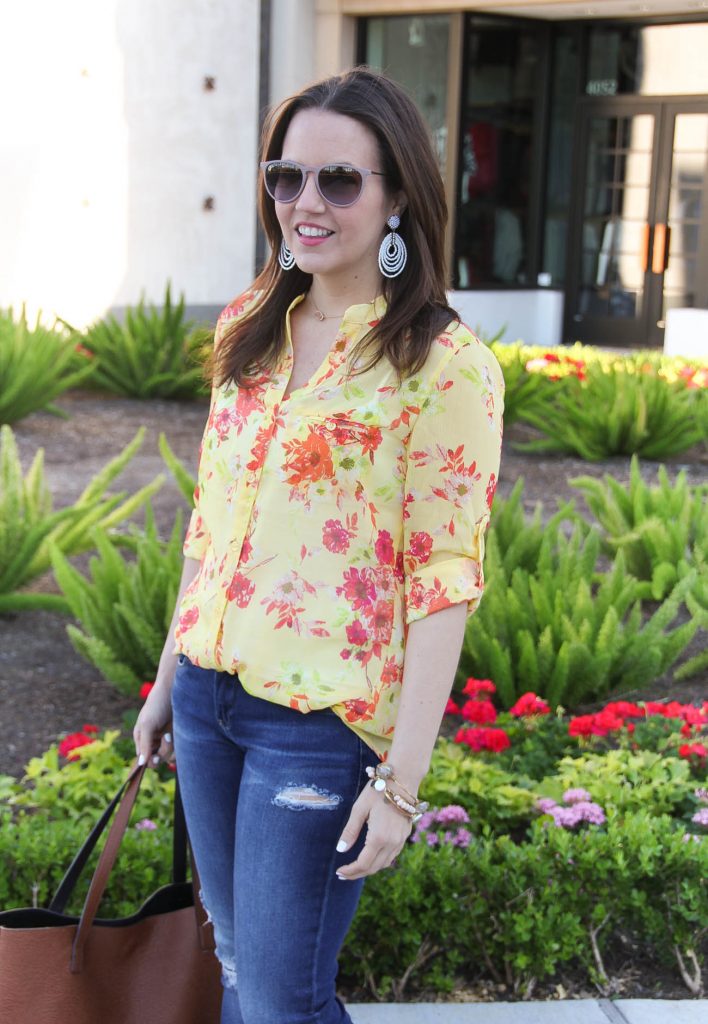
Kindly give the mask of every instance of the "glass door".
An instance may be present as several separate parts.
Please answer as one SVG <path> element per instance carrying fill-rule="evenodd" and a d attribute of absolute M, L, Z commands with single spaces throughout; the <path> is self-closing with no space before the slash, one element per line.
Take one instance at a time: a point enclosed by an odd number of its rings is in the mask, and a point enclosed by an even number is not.
<path fill-rule="evenodd" d="M 664 113 L 663 134 L 668 138 L 663 148 L 657 197 L 651 267 L 656 293 L 657 317 L 650 327 L 649 342 L 662 345 L 666 314 L 672 307 L 708 307 L 708 101 L 667 103 Z"/>
<path fill-rule="evenodd" d="M 612 100 L 581 102 L 576 169 L 577 186 L 571 218 L 569 288 L 566 306 L 566 338 L 609 345 L 635 346 L 662 345 L 667 309 L 708 305 L 708 100 Z"/>
<path fill-rule="evenodd" d="M 607 344 L 631 345 L 647 334 L 651 315 L 650 228 L 655 201 L 655 189 L 658 167 L 656 143 L 661 109 L 655 104 L 628 102 L 602 101 L 582 105 L 578 152 L 581 156 L 569 247 L 574 262 L 569 275 L 568 335 L 574 339 Z"/>

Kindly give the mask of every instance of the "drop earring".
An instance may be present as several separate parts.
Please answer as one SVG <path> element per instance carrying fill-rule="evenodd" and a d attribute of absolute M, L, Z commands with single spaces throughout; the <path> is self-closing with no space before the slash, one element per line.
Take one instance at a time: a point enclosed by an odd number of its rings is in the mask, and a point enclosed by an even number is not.
<path fill-rule="evenodd" d="M 385 236 L 380 247 L 378 257 L 378 264 L 382 275 L 388 278 L 394 278 L 400 275 L 406 265 L 407 259 L 407 249 L 403 240 L 396 230 L 400 224 L 400 217 L 394 213 L 387 221 L 387 226 L 391 229 L 389 234 Z"/>
<path fill-rule="evenodd" d="M 285 271 L 291 270 L 295 263 L 295 259 L 292 253 L 287 246 L 283 237 L 278 256 L 278 261 L 282 269 Z"/>

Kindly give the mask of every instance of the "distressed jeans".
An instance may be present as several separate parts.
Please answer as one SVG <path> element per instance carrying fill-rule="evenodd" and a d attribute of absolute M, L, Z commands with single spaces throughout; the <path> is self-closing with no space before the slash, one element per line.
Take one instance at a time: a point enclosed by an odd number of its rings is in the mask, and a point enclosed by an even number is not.
<path fill-rule="evenodd" d="M 221 1024 L 353 1024 L 336 992 L 337 956 L 357 907 L 364 880 L 341 881 L 335 869 L 356 859 L 365 843 L 366 825 L 351 850 L 338 854 L 335 847 L 357 797 L 367 781 L 365 766 L 377 764 L 377 755 L 329 709 L 306 714 L 247 694 L 236 675 L 198 668 L 180 654 L 172 691 L 173 731 L 176 761 L 189 835 L 199 871 L 204 903 L 213 924 L 223 988 Z"/>

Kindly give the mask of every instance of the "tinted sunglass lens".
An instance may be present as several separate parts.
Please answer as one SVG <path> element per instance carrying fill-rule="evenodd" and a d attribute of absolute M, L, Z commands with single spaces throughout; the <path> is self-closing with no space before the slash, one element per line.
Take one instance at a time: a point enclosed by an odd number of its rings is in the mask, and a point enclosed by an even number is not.
<path fill-rule="evenodd" d="M 270 164 L 265 171 L 265 182 L 268 193 L 274 200 L 285 203 L 293 201 L 297 196 L 300 190 L 303 176 L 301 170 L 297 167 L 285 164 Z"/>
<path fill-rule="evenodd" d="M 318 178 L 319 189 L 324 198 L 333 205 L 342 206 L 350 205 L 358 199 L 362 188 L 362 176 L 358 171 L 350 167 L 342 166 L 331 166 L 320 170 Z"/>

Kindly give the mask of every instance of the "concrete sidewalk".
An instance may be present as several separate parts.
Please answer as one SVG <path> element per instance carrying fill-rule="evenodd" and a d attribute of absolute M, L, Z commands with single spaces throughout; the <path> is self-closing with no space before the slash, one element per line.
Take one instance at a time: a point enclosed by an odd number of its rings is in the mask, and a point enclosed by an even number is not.
<path fill-rule="evenodd" d="M 616 1000 L 600 999 L 533 1002 L 448 1004 L 440 1003 L 362 1004 L 348 1003 L 347 1008 L 355 1024 L 609 1024 L 704 1024 L 708 1024 L 708 1000 L 658 1000 L 624 999 Z"/>

